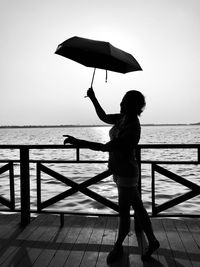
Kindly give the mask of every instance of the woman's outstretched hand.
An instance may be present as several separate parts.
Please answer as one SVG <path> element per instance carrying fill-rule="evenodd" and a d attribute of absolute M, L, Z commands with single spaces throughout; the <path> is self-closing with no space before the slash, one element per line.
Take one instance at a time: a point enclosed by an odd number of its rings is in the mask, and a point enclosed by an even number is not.
<path fill-rule="evenodd" d="M 95 98 L 95 94 L 93 88 L 89 88 L 87 91 L 87 97 L 89 97 L 91 99 Z"/>
<path fill-rule="evenodd" d="M 67 144 L 77 145 L 78 143 L 78 139 L 74 138 L 73 136 L 67 135 L 63 135 L 63 137 L 67 137 L 64 141 L 64 145 Z"/>
<path fill-rule="evenodd" d="M 67 144 L 71 144 L 75 146 L 77 148 L 85 148 L 97 151 L 106 151 L 105 148 L 104 144 L 88 141 L 75 138 L 72 136 L 68 135 L 64 135 L 62 136 L 67 137 L 64 141 L 64 145 Z"/>

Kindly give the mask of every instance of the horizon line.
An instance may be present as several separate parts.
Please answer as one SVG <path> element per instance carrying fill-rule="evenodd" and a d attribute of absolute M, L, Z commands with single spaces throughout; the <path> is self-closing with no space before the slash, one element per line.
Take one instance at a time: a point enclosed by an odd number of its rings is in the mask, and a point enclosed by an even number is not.
<path fill-rule="evenodd" d="M 60 124 L 62 125 L 0 125 L 0 128 L 62 128 L 69 127 L 67 128 L 74 127 L 110 127 L 110 125 L 104 124 L 70 124 L 64 125 Z M 200 125 L 200 122 L 196 123 L 146 123 L 140 125 L 142 126 L 185 126 Z"/>

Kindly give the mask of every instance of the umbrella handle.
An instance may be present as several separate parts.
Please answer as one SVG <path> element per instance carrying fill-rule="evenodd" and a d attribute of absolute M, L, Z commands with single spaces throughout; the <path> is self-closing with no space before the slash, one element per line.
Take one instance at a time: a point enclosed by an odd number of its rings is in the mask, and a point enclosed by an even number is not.
<path fill-rule="evenodd" d="M 92 88 L 95 74 L 96 68 L 94 68 L 92 79 L 90 88 Z M 85 98 L 87 97 L 86 95 Z"/>
<path fill-rule="evenodd" d="M 96 68 L 94 68 L 92 79 L 91 84 L 91 88 L 92 88 L 95 74 Z"/>

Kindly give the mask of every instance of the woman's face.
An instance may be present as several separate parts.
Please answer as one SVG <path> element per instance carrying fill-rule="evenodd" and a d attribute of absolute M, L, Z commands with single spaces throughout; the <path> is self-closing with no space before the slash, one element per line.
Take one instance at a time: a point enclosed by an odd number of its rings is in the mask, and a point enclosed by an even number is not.
<path fill-rule="evenodd" d="M 126 114 L 127 112 L 127 99 L 126 95 L 125 95 L 122 100 L 120 104 L 121 109 L 120 110 L 121 115 L 122 114 Z"/>

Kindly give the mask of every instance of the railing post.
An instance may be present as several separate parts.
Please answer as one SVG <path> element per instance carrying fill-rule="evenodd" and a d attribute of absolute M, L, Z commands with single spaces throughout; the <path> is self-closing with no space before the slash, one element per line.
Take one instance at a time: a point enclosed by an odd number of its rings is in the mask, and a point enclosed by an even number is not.
<path fill-rule="evenodd" d="M 141 198 L 142 198 L 142 193 L 141 178 L 141 148 L 139 147 L 137 147 L 136 152 L 136 158 L 138 165 L 139 172 L 139 176 L 138 187 Z"/>
<path fill-rule="evenodd" d="M 80 150 L 77 146 L 76 151 L 76 161 L 79 162 L 80 158 Z"/>
<path fill-rule="evenodd" d="M 9 163 L 10 167 L 9 169 L 10 173 L 10 199 L 12 204 L 12 208 L 10 209 L 14 210 L 15 208 L 15 188 L 14 179 L 14 175 L 13 162 L 11 162 Z"/>
<path fill-rule="evenodd" d="M 25 146 L 24 146 L 20 148 L 20 179 L 21 177 L 20 181 L 21 201 L 21 224 L 23 227 L 29 224 L 30 222 L 30 184 L 29 165 L 29 148 Z"/>
<path fill-rule="evenodd" d="M 41 210 L 41 174 L 40 170 L 41 166 L 41 163 L 38 162 L 36 165 L 37 181 L 37 209 L 39 213 Z"/>
<path fill-rule="evenodd" d="M 138 166 L 139 172 L 138 188 L 140 195 L 141 199 L 142 197 L 141 181 L 141 148 L 138 146 L 136 150 L 136 158 Z M 142 230 L 141 225 L 136 216 L 134 216 L 134 222 L 135 220 L 134 227 L 136 232 L 141 232 Z"/>
<path fill-rule="evenodd" d="M 155 164 L 153 164 L 151 165 L 152 171 L 152 175 L 151 173 L 152 177 L 151 185 L 152 195 L 152 216 L 156 215 L 155 214 L 155 169 L 154 171 L 155 167 Z"/>

